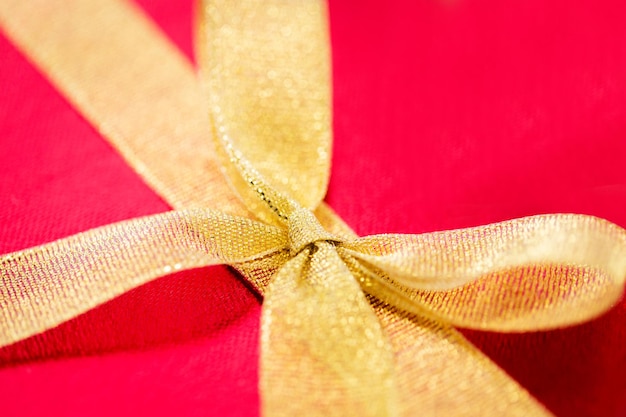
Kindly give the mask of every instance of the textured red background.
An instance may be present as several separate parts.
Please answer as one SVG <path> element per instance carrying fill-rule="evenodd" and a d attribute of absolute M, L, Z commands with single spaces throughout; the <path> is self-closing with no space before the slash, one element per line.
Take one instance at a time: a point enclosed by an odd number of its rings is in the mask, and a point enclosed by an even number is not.
<path fill-rule="evenodd" d="M 360 234 L 387 232 L 420 232 L 475 225 L 537 213 L 578 212 L 602 216 L 626 228 L 626 42 L 625 7 L 621 1 L 546 2 L 538 0 L 497 1 L 407 1 L 399 2 L 330 2 L 334 67 L 334 163 L 328 201 Z M 227 268 L 209 268 L 166 276 L 50 331 L 0 351 L 0 400 L 3 416 L 70 415 L 215 415 L 246 416 L 258 414 L 257 371 L 260 300 Z M 146 186 L 5 38 L 0 39 L 0 254 L 20 249 L 118 220 L 168 210 L 168 206 Z M 606 315 L 590 323 L 565 330 L 518 335 L 463 331 L 470 339 L 556 414 L 564 416 L 626 416 L 626 303 L 622 302 Z M 160 0 L 140 0 L 141 5 L 187 55 L 191 55 L 191 3 Z"/>

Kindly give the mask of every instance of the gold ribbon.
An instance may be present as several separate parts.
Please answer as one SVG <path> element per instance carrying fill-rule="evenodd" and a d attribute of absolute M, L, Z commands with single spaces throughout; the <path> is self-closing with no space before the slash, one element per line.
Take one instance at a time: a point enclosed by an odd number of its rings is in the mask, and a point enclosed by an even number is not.
<path fill-rule="evenodd" d="M 610 308 L 622 294 L 626 271 L 626 231 L 604 220 L 582 215 L 536 216 L 474 228 L 417 235 L 382 235 L 357 238 L 321 200 L 326 192 L 330 155 L 329 60 L 325 5 L 322 1 L 208 1 L 201 9 L 199 60 L 208 97 L 205 102 L 191 68 L 143 16 L 126 3 L 77 0 L 5 0 L 0 6 L 0 22 L 5 32 L 28 54 L 134 167 L 177 211 L 126 221 L 0 257 L 0 346 L 7 345 L 53 327 L 146 282 L 173 271 L 220 263 L 236 266 L 264 296 L 260 360 L 262 407 L 264 415 L 506 415 L 521 416 L 550 414 L 453 329 L 452 325 L 500 331 L 523 331 L 556 328 L 589 320 Z M 216 153 L 204 146 L 212 137 Z M 224 171 L 232 193 L 218 173 Z M 206 109 L 210 108 L 212 135 Z"/>

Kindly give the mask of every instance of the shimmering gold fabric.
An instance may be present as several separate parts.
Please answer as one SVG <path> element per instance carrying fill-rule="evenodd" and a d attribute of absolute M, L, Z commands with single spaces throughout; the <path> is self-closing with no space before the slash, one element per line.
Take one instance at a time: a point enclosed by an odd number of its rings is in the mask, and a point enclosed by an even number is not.
<path fill-rule="evenodd" d="M 204 3 L 204 23 L 199 28 L 196 49 L 210 103 L 213 133 L 215 140 L 227 134 L 238 149 L 245 151 L 246 157 L 274 188 L 289 195 L 306 208 L 315 209 L 325 196 L 329 172 L 331 131 L 330 112 L 330 58 L 325 1 L 259 0 L 212 0 Z M 273 215 L 266 213 L 266 207 L 250 194 L 251 188 L 238 186 L 240 196 L 253 213 L 269 223 L 274 221 Z M 224 158 L 221 162 L 228 171 L 230 180 L 237 184 L 228 160 Z"/>
<path fill-rule="evenodd" d="M 55 326 L 148 281 L 171 272 L 215 264 L 244 262 L 248 260 L 273 256 L 286 245 L 287 235 L 280 229 L 243 218 L 229 216 L 220 212 L 199 210 L 177 211 L 123 222 L 99 228 L 48 244 L 0 257 L 0 345 L 6 345 Z"/>
<path fill-rule="evenodd" d="M 192 66 L 173 45 L 166 41 L 156 27 L 129 3 L 119 1 L 49 0 L 2 0 L 0 4 L 0 24 L 3 30 L 64 94 L 121 154 L 145 181 L 174 208 L 212 208 L 242 216 L 250 216 L 228 188 L 210 145 L 210 130 L 204 98 Z"/>
<path fill-rule="evenodd" d="M 306 248 L 283 266 L 270 283 L 266 292 L 262 315 L 261 370 L 261 389 L 264 394 L 263 407 L 266 415 L 301 415 L 305 409 L 308 415 L 336 415 L 348 413 L 357 416 L 397 416 L 397 405 L 391 346 L 386 343 L 382 327 L 355 279 L 330 243 L 322 242 L 313 247 Z"/>
<path fill-rule="evenodd" d="M 578 215 L 542 215 L 513 220 L 480 227 L 418 235 L 386 235 L 366 237 L 347 244 L 340 249 L 341 255 L 358 259 L 368 266 L 362 273 L 367 277 L 373 293 L 395 305 L 405 303 L 419 305 L 417 312 L 463 327 L 503 331 L 523 331 L 556 328 L 589 320 L 610 308 L 622 296 L 626 263 L 626 235 L 622 229 L 609 222 L 594 217 Z"/>
<path fill-rule="evenodd" d="M 550 414 L 450 326 L 455 325 L 505 331 L 524 331 L 576 324 L 602 313 L 621 295 L 626 275 L 626 231 L 601 219 L 575 215 L 538 216 L 469 229 L 417 235 L 383 235 L 358 238 L 327 206 L 319 204 L 327 184 L 330 138 L 328 52 L 325 6 L 318 0 L 291 2 L 246 0 L 241 2 L 211 1 L 202 6 L 200 58 L 208 99 L 204 98 L 189 66 L 150 24 L 129 5 L 117 1 L 81 0 L 6 0 L 0 4 L 0 24 L 149 183 L 179 211 L 118 223 L 34 248 L 0 257 L 0 345 L 6 345 L 50 328 L 147 281 L 176 270 L 220 263 L 234 265 L 265 297 L 262 318 L 260 381 L 264 415 L 454 416 L 481 415 L 537 416 Z M 233 191 L 217 173 L 221 166 Z M 263 223 L 236 216 L 259 217 Z"/>

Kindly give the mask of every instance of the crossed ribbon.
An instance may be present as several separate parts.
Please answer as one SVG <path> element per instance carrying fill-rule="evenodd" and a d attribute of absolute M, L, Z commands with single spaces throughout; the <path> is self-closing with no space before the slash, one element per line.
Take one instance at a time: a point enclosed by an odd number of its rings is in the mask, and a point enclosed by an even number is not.
<path fill-rule="evenodd" d="M 202 208 L 184 209 L 109 225 L 51 243 L 0 257 L 0 346 L 11 344 L 53 327 L 152 279 L 180 270 L 218 264 L 234 265 L 264 296 L 261 329 L 260 387 L 264 415 L 355 415 L 388 416 L 439 413 L 447 415 L 481 415 L 485 407 L 497 415 L 545 415 L 549 413 L 451 328 L 457 326 L 502 331 L 523 331 L 554 328 L 582 322 L 607 311 L 621 296 L 626 275 L 626 231 L 606 221 L 582 215 L 547 215 L 530 217 L 473 228 L 416 235 L 395 234 L 357 237 L 320 200 L 325 194 L 330 154 L 326 23 L 323 2 L 313 1 L 281 5 L 253 0 L 234 4 L 225 0 L 208 2 L 202 8 L 200 63 L 205 81 L 217 160 L 235 194 L 256 220 Z M 6 3 L 9 10 L 0 20 L 87 114 L 94 110 L 76 98 L 92 83 L 50 64 L 72 48 L 49 60 L 33 32 L 43 21 L 29 20 L 31 26 L 11 24 L 4 16 L 28 16 L 27 10 L 18 0 Z M 91 33 L 84 21 L 94 11 L 113 22 L 135 12 L 118 3 L 78 2 L 69 19 L 80 21 L 86 37 Z M 149 162 L 142 175 L 159 183 L 158 160 L 134 148 L 133 138 L 112 139 L 136 167 Z M 131 33 L 158 36 L 140 25 Z M 45 34 L 53 43 L 60 34 Z M 277 27 L 284 36 L 275 36 Z"/>

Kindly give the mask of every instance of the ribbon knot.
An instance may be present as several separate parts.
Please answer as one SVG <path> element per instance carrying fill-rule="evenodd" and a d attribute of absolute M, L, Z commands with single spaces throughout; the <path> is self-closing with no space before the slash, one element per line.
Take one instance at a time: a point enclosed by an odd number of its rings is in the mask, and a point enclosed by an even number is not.
<path fill-rule="evenodd" d="M 341 240 L 324 229 L 315 216 L 310 210 L 303 208 L 299 208 L 292 213 L 288 219 L 288 226 L 289 248 L 292 256 L 296 255 L 306 247 L 321 241 L 337 242 Z"/>
<path fill-rule="evenodd" d="M 265 295 L 261 321 L 260 383 L 263 413 L 272 416 L 312 415 L 409 416 L 505 414 L 515 416 L 546 416 L 548 412 L 459 335 L 452 326 L 495 331 L 542 330 L 581 323 L 606 311 L 621 297 L 626 279 L 626 232 L 617 226 L 589 216 L 565 215 L 534 216 L 480 227 L 414 235 L 388 234 L 357 238 L 322 201 L 327 189 L 331 143 L 330 90 L 326 6 L 323 0 L 287 2 L 213 0 L 204 2 L 199 28 L 199 66 L 212 106 L 215 155 L 204 152 L 205 99 L 194 75 L 149 26 L 128 18 L 136 13 L 122 3 L 74 0 L 72 8 L 57 0 L 59 14 L 33 13 L 31 1 L 5 0 L 0 7 L 0 22 L 8 34 L 17 37 L 35 59 L 139 171 L 142 176 L 178 210 L 108 225 L 51 243 L 0 257 L 0 347 L 52 328 L 165 273 L 225 263 L 236 268 Z M 127 101 L 106 92 L 113 89 L 126 93 Z M 155 115 L 159 115 L 159 136 L 151 128 Z M 190 208 L 215 205 L 226 212 Z M 89 24 L 94 15 L 103 20 L 99 27 Z M 112 57 L 128 65 L 112 65 L 105 57 Z M 87 51 L 77 60 L 76 51 Z"/>

